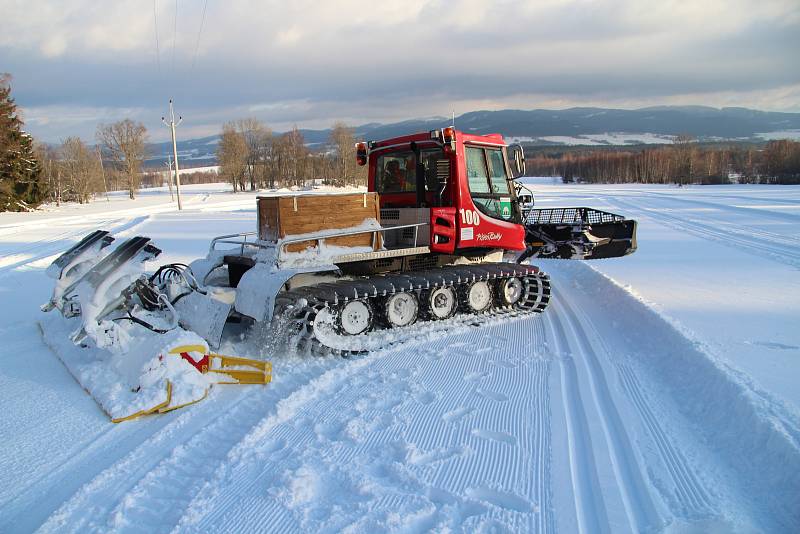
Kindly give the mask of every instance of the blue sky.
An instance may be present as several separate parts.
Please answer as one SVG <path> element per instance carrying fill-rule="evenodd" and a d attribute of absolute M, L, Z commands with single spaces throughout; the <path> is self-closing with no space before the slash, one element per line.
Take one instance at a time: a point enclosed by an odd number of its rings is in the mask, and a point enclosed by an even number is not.
<path fill-rule="evenodd" d="M 187 138 L 217 133 L 224 121 L 255 115 L 277 130 L 299 127 L 326 127 L 338 119 L 352 124 L 393 121 L 485 109 L 523 109 L 589 106 L 630 108 L 663 104 L 699 104 L 800 112 L 800 4 L 796 0 L 776 1 L 717 0 L 685 2 L 539 0 L 534 2 L 455 0 L 310 1 L 170 0 L 108 1 L 0 1 L 0 70 L 13 74 L 13 94 L 21 106 L 27 129 L 40 139 L 53 142 L 73 134 L 92 140 L 97 124 L 130 117 L 147 125 L 152 140 L 166 140 L 167 130 L 159 123 L 171 96 L 184 119 L 180 136 Z"/>

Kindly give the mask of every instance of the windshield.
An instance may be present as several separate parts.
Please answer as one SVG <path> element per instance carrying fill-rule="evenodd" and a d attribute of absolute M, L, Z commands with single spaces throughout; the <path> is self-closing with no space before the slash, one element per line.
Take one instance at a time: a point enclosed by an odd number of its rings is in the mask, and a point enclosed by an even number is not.
<path fill-rule="evenodd" d="M 488 163 L 492 193 L 504 195 L 510 195 L 509 188 L 502 150 L 485 150 Z"/>
<path fill-rule="evenodd" d="M 466 162 L 468 182 L 473 201 L 479 210 L 492 217 L 507 220 L 512 218 L 511 196 L 503 153 L 501 149 L 466 146 Z"/>

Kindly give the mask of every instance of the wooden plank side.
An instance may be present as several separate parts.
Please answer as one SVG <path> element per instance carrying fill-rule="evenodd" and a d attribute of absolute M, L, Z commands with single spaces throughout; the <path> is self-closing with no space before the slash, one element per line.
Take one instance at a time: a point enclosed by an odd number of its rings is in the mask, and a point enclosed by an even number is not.
<path fill-rule="evenodd" d="M 378 219 L 377 199 L 373 192 L 366 195 L 366 208 L 364 204 L 364 195 L 359 193 L 350 195 L 314 195 L 279 198 L 279 205 L 280 237 L 309 233 L 317 233 L 327 230 L 349 228 L 361 225 L 365 219 L 373 218 Z"/>
<path fill-rule="evenodd" d="M 366 219 L 379 219 L 379 208 L 376 193 L 366 193 L 366 207 L 364 206 L 365 194 L 357 193 L 346 195 L 315 195 L 280 198 L 278 206 L 280 226 L 279 233 L 280 237 L 302 234 L 312 234 L 339 229 L 346 229 L 362 225 Z M 372 242 L 371 234 L 364 234 L 361 239 L 348 246 L 369 246 Z"/>
<path fill-rule="evenodd" d="M 362 225 L 366 219 L 380 220 L 379 200 L 377 193 L 355 193 L 343 195 L 311 195 L 258 197 L 258 230 L 260 239 L 274 242 L 281 238 L 302 234 L 316 234 L 338 229 L 346 229 Z M 330 245 L 349 247 L 373 246 L 376 250 L 381 248 L 381 239 L 380 234 L 373 244 L 372 232 L 359 235 L 330 238 L 325 241 Z M 288 252 L 298 252 L 310 247 L 316 247 L 315 240 L 286 246 Z"/>
<path fill-rule="evenodd" d="M 265 241 L 273 242 L 277 241 L 279 233 L 278 208 L 278 201 L 277 197 L 259 197 L 257 201 L 258 233 L 259 239 Z"/>

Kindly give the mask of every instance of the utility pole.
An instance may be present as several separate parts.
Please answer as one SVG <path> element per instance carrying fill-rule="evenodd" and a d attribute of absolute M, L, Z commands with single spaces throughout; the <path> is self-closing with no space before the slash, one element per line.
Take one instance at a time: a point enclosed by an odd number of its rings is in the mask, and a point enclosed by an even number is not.
<path fill-rule="evenodd" d="M 174 168 L 176 188 L 178 206 L 178 210 L 182 210 L 180 187 L 179 169 L 177 151 L 175 127 L 182 122 L 182 117 L 179 116 L 178 123 L 175 122 L 173 103 L 172 99 L 169 100 L 170 120 L 168 123 L 163 116 L 161 121 L 170 128 L 172 137 L 174 162 Z"/>
<path fill-rule="evenodd" d="M 104 171 L 104 167 L 101 150 L 99 146 L 97 146 L 97 152 L 98 158 L 100 163 L 101 173 L 103 180 L 104 185 L 105 195 L 107 202 L 111 202 L 108 195 L 108 190 L 105 173 Z"/>
<path fill-rule="evenodd" d="M 61 184 L 61 165 L 58 166 L 57 175 L 57 183 L 56 202 L 56 206 L 60 206 L 61 204 L 62 193 L 61 190 L 62 189 Z"/>
<path fill-rule="evenodd" d="M 170 194 L 171 198 L 171 201 L 174 201 L 173 186 L 172 187 L 173 182 L 172 169 L 172 161 L 168 159 L 165 164 L 169 169 L 167 177 L 167 181 Z"/>

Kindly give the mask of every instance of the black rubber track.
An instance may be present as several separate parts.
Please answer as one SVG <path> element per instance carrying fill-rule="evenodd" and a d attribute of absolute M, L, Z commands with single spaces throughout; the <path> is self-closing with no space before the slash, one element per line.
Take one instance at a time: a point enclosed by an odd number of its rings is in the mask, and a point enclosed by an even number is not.
<path fill-rule="evenodd" d="M 334 318 L 345 303 L 351 300 L 361 299 L 367 301 L 373 310 L 381 309 L 385 298 L 398 292 L 415 292 L 419 298 L 421 293 L 441 287 L 454 287 L 460 296 L 473 281 L 488 281 L 496 292 L 500 284 L 508 278 L 516 277 L 523 281 L 523 294 L 514 306 L 503 306 L 495 299 L 492 306 L 481 315 L 496 315 L 514 311 L 515 315 L 542 312 L 549 305 L 550 291 L 549 277 L 534 266 L 509 263 L 490 263 L 470 265 L 454 265 L 428 270 L 405 273 L 392 273 L 354 279 L 346 279 L 298 288 L 278 295 L 272 327 L 273 335 L 280 340 L 285 340 L 286 348 L 302 354 L 339 354 L 344 356 L 365 351 L 357 349 L 351 350 L 326 346 L 315 334 L 315 321 L 319 312 L 327 310 Z M 348 339 L 355 340 L 367 334 L 352 337 L 339 332 L 337 346 L 348 345 Z M 416 324 L 436 322 L 423 319 L 431 316 L 422 308 Z M 382 329 L 385 325 L 374 325 L 373 332 Z M 426 306 L 426 299 L 420 298 L 420 307 Z M 458 314 L 465 315 L 463 309 L 460 305 Z"/>

